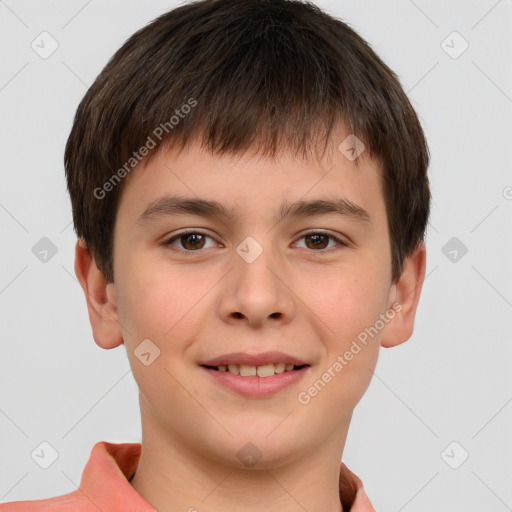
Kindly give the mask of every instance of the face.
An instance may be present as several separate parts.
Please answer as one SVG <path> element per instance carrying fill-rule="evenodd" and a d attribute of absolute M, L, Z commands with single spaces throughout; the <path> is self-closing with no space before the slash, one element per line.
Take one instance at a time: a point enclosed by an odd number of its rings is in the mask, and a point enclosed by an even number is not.
<path fill-rule="evenodd" d="M 381 335 L 389 326 L 392 295 L 390 242 L 378 166 L 363 153 L 356 165 L 337 149 L 337 144 L 320 160 L 306 162 L 284 153 L 274 160 L 258 156 L 213 155 L 196 145 L 183 150 L 160 150 L 146 167 L 137 169 L 129 178 L 119 204 L 114 235 L 114 283 L 108 285 L 116 304 L 126 349 L 139 390 L 144 428 L 211 458 L 231 465 L 241 464 L 241 454 L 254 449 L 262 467 L 290 460 L 344 440 L 352 412 L 369 384 L 377 359 Z M 199 201 L 216 202 L 221 208 L 198 208 Z M 259 373 L 264 376 L 235 375 L 243 363 L 243 373 Z M 295 369 L 282 372 L 283 363 L 294 364 Z M 319 202 L 338 203 L 338 211 Z M 235 373 L 221 371 L 228 362 Z M 178 207 L 175 200 L 190 200 Z"/>

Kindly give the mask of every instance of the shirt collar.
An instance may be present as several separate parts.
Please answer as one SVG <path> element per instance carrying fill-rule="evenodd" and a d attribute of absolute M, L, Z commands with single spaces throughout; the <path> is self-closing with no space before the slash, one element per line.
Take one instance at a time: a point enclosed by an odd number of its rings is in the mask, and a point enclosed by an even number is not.
<path fill-rule="evenodd" d="M 114 443 L 102 441 L 95 444 L 82 474 L 80 487 L 83 493 L 101 510 L 108 510 L 112 512 L 158 512 L 150 505 L 134 490 L 129 481 L 133 477 L 140 458 L 142 445 L 138 443 Z M 364 490 L 361 480 L 342 463 L 340 474 L 340 493 L 344 512 L 375 512 Z"/>

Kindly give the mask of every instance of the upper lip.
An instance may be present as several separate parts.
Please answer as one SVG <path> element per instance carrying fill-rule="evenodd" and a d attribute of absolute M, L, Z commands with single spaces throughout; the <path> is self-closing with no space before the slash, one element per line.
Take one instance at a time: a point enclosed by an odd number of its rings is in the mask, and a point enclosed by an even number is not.
<path fill-rule="evenodd" d="M 307 363 L 297 357 L 277 351 L 271 351 L 257 354 L 241 353 L 243 352 L 225 354 L 203 362 L 199 365 L 208 366 L 215 366 L 233 364 L 253 366 L 260 366 L 268 364 L 277 363 L 293 364 L 293 365 L 298 366 L 307 365 Z"/>

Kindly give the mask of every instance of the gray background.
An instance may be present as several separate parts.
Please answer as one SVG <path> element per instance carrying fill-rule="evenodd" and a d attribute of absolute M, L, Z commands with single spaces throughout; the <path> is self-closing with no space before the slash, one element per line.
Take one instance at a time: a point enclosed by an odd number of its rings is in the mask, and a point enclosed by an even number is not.
<path fill-rule="evenodd" d="M 512 301 L 511 243 L 512 185 L 510 145 L 512 141 L 512 0 L 451 1 L 401 0 L 389 1 L 322 1 L 315 2 L 354 27 L 398 74 L 424 125 L 432 155 L 430 176 L 434 201 L 427 241 L 427 273 L 413 337 L 400 347 L 382 350 L 375 377 L 354 414 L 344 458 L 348 466 L 361 477 L 377 511 L 512 511 L 512 386 L 510 328 Z M 1 154 L 0 221 L 1 239 L 0 266 L 0 502 L 51 497 L 75 490 L 95 441 L 140 442 L 140 421 L 136 389 L 123 346 L 105 352 L 93 342 L 84 296 L 73 272 L 74 237 L 62 163 L 64 146 L 79 100 L 115 50 L 138 28 L 178 3 L 169 1 L 0 1 L 0 134 Z M 58 451 L 58 459 L 45 471 L 30 456 L 44 440 Z M 45 60 L 30 47 L 33 40 L 42 47 L 40 33 L 46 31 L 59 43 L 56 51 Z M 58 250 L 41 261 L 40 245 L 46 236 Z M 465 44 L 455 31 L 470 45 L 460 56 Z M 45 39 L 45 50 L 51 49 L 51 40 Z"/>

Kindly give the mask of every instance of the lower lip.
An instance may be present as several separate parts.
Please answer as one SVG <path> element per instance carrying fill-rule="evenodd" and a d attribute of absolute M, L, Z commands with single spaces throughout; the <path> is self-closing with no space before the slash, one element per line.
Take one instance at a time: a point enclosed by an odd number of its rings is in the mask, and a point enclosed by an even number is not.
<path fill-rule="evenodd" d="M 202 369 L 210 374 L 212 378 L 222 385 L 244 396 L 252 398 L 260 398 L 269 396 L 278 392 L 302 379 L 310 367 L 306 366 L 296 370 L 285 372 L 268 377 L 262 377 L 254 376 L 246 377 L 226 372 L 211 369 L 201 366 Z"/>

